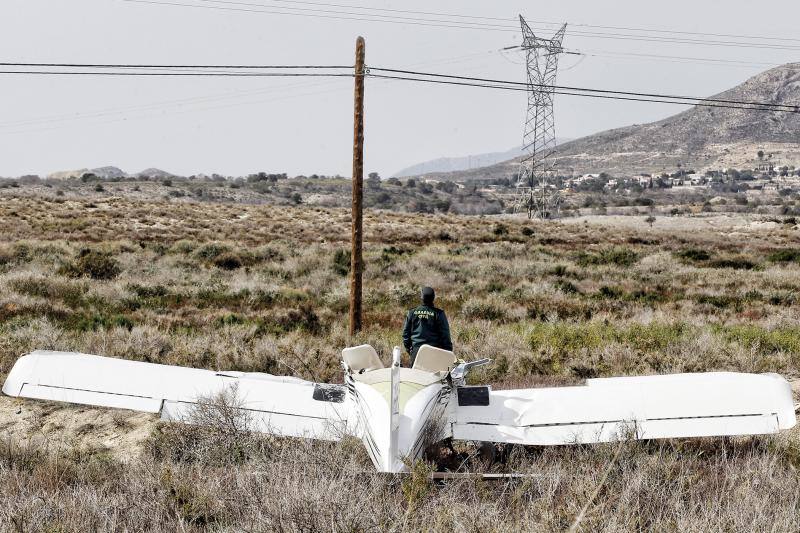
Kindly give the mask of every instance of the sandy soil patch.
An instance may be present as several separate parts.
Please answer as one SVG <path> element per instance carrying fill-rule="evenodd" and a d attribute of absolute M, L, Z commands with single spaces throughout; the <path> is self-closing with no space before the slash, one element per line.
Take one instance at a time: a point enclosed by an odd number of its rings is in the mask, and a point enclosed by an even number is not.
<path fill-rule="evenodd" d="M 123 410 L 94 408 L 41 401 L 25 400 L 0 395 L 0 433 L 3 439 L 9 439 L 16 444 L 24 444 L 33 441 L 39 445 L 48 446 L 51 450 L 81 448 L 106 450 L 119 460 L 129 461 L 138 457 L 142 450 L 143 444 L 159 420 L 157 415 Z"/>

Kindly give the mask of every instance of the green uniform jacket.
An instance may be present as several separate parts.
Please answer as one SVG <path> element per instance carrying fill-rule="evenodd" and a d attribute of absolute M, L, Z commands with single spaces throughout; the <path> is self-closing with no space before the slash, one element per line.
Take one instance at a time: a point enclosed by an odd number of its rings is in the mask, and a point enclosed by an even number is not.
<path fill-rule="evenodd" d="M 452 351 L 453 347 L 450 335 L 449 324 L 445 312 L 441 309 L 424 305 L 409 310 L 406 317 L 403 330 L 403 343 L 406 350 L 411 356 L 412 366 L 416 356 L 417 352 L 421 346 L 426 344 L 435 347 Z"/>

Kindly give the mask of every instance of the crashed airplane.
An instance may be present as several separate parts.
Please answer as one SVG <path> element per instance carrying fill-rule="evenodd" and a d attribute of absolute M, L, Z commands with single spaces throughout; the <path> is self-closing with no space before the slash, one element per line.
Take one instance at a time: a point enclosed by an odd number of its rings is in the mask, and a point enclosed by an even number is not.
<path fill-rule="evenodd" d="M 313 383 L 296 378 L 257 373 L 221 372 L 140 362 L 76 353 L 36 351 L 18 358 L 1 391 L 10 396 L 159 413 L 164 421 L 190 421 L 193 410 L 204 401 L 234 387 L 252 430 L 283 436 L 335 440 L 350 434 L 362 440 L 377 470 L 384 472 L 403 472 L 410 460 L 420 457 L 427 445 L 447 438 L 461 440 L 529 445 L 557 445 L 606 442 L 624 438 L 647 439 L 769 434 L 792 428 L 796 423 L 791 387 L 780 375 L 724 372 L 588 379 L 584 385 L 495 391 L 489 386 L 467 386 L 465 379 L 471 368 L 489 363 L 489 359 L 459 364 L 451 352 L 423 345 L 412 368 L 400 367 L 400 348 L 394 348 L 392 366 L 385 368 L 372 345 L 365 345 L 343 349 L 344 385 Z"/>

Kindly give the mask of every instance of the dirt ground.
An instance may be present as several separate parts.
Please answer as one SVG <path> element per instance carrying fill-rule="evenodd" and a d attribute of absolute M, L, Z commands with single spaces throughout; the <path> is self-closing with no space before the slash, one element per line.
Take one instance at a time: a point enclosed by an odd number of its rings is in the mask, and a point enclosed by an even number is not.
<path fill-rule="evenodd" d="M 772 230 L 778 228 L 782 225 L 761 215 L 739 214 L 716 214 L 700 214 L 692 216 L 656 216 L 652 228 L 652 232 L 673 231 L 722 231 L 726 232 Z M 578 217 L 561 219 L 561 222 L 568 224 L 587 224 L 610 227 L 647 229 L 647 224 L 642 216 L 606 215 L 587 215 Z"/>
<path fill-rule="evenodd" d="M 142 450 L 143 444 L 158 422 L 158 415 L 122 410 L 93 408 L 42 401 L 24 400 L 0 395 L 0 436 L 18 444 L 30 444 L 38 446 L 46 446 L 53 451 L 79 449 L 106 451 L 119 460 L 127 462 L 136 459 Z"/>

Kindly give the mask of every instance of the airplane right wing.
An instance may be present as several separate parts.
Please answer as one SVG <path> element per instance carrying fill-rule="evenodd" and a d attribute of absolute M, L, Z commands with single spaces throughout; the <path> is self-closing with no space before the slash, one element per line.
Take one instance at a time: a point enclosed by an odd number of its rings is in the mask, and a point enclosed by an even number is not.
<path fill-rule="evenodd" d="M 552 445 L 611 441 L 623 438 L 646 439 L 767 434 L 794 427 L 796 420 L 791 388 L 788 382 L 776 374 L 751 374 L 719 372 L 708 373 L 593 379 L 582 386 L 493 391 L 488 387 L 458 387 L 457 392 L 458 405 L 454 406 L 450 421 L 454 439 L 537 445 Z"/>
<path fill-rule="evenodd" d="M 337 441 L 346 430 L 345 390 L 342 386 L 317 384 L 296 378 L 237 372 L 222 372 L 156 364 L 76 353 L 44 351 L 36 351 L 19 358 L 7 378 L 2 390 L 5 395 L 105 407 L 119 408 L 161 414 L 162 420 L 190 422 L 197 406 L 224 392 L 235 390 L 235 406 L 242 411 L 252 430 L 284 436 L 307 437 Z"/>

